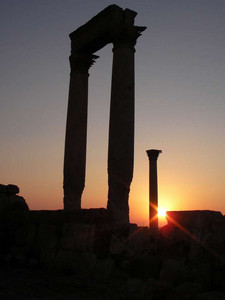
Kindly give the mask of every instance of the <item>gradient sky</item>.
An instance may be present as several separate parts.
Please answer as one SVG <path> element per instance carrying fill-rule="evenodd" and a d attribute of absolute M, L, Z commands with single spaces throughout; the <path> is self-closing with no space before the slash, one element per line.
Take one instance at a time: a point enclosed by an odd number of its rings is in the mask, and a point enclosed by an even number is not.
<path fill-rule="evenodd" d="M 153 148 L 163 151 L 158 161 L 159 205 L 169 210 L 210 209 L 225 212 L 225 54 L 225 0 L 132 0 L 128 1 L 78 0 L 0 0 L 1 40 L 1 84 L 0 133 L 1 138 L 0 157 L 0 184 L 17 184 L 20 188 L 20 193 L 26 200 L 31 209 L 61 209 L 63 194 L 62 183 L 65 129 L 68 96 L 70 40 L 68 35 L 107 6 L 114 3 L 123 8 L 129 8 L 138 12 L 135 24 L 148 27 L 138 41 L 136 47 L 136 113 L 135 136 L 135 167 L 130 196 L 130 220 L 144 226 L 148 223 L 148 160 L 145 150 Z M 90 70 L 87 169 L 86 186 L 82 201 L 82 208 L 97 207 L 105 207 L 107 202 L 107 152 L 112 56 L 112 44 L 97 52 L 100 57 Z"/>

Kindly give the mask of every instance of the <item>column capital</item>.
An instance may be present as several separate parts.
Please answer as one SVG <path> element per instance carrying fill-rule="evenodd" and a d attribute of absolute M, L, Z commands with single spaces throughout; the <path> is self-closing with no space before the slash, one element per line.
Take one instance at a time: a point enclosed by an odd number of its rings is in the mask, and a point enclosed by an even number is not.
<path fill-rule="evenodd" d="M 71 74 L 74 72 L 86 73 L 89 69 L 95 62 L 95 61 L 99 56 L 87 53 L 76 52 L 72 52 L 69 58 L 71 69 Z"/>
<path fill-rule="evenodd" d="M 157 160 L 160 153 L 162 153 L 162 150 L 161 150 L 149 149 L 151 150 L 146 150 L 148 157 L 150 161 L 155 161 Z"/>
<path fill-rule="evenodd" d="M 113 50 L 114 49 L 121 47 L 125 47 L 134 49 L 137 39 L 146 28 L 147 27 L 135 26 L 130 26 L 126 24 L 123 25 L 118 28 L 117 28 L 112 31 L 112 41 L 114 46 Z"/>

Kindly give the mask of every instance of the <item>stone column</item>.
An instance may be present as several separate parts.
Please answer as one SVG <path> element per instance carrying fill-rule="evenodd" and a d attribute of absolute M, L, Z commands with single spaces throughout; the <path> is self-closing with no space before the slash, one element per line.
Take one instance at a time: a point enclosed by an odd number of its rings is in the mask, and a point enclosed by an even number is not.
<path fill-rule="evenodd" d="M 93 63 L 97 56 L 91 54 L 81 53 L 71 53 L 70 60 L 71 71 L 70 78 L 69 97 L 68 104 L 65 145 L 64 164 L 64 210 L 77 210 L 81 208 L 81 196 L 84 188 L 85 182 L 86 156 L 87 123 L 88 93 L 88 70 Z"/>
<path fill-rule="evenodd" d="M 149 159 L 149 173 L 150 171 L 149 178 L 149 226 L 153 233 L 159 232 L 158 231 L 158 194 L 157 173 L 157 161 L 159 154 L 163 152 L 161 150 L 157 150 L 151 149 L 153 150 L 148 150 L 146 151 Z"/>
<path fill-rule="evenodd" d="M 134 143 L 134 56 L 136 39 L 145 28 L 139 27 L 126 27 L 125 29 L 121 29 L 113 41 L 113 65 L 112 72 L 111 95 L 110 120 L 109 131 L 108 166 L 108 183 L 109 187 L 108 196 L 108 202 L 107 207 L 114 222 L 121 223 L 129 223 L 129 209 L 128 202 L 130 187 L 133 175 Z"/>

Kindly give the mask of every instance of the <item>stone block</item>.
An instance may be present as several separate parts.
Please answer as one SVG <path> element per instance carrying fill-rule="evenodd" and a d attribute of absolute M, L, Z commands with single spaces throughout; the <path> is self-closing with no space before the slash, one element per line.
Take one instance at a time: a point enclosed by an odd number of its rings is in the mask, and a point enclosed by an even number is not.
<path fill-rule="evenodd" d="M 128 273 L 131 277 L 135 278 L 155 278 L 155 279 L 159 278 L 160 270 L 161 270 L 162 262 L 161 258 L 157 256 L 153 256 L 147 255 L 148 256 L 137 257 L 129 260 L 124 263 L 124 268 Z"/>
<path fill-rule="evenodd" d="M 0 193 L 7 193 L 7 187 L 4 185 L 0 184 Z"/>
<path fill-rule="evenodd" d="M 38 236 L 38 244 L 40 252 L 40 262 L 44 264 L 48 264 L 52 262 L 55 256 L 56 252 L 60 245 L 60 240 L 59 231 L 58 227 L 54 224 L 48 224 L 42 223 L 44 224 L 40 224 Z"/>
<path fill-rule="evenodd" d="M 10 249 L 10 253 L 12 256 L 13 261 L 20 264 L 20 265 L 24 265 L 26 263 L 27 257 L 27 248 L 23 246 L 12 246 Z"/>
<path fill-rule="evenodd" d="M 219 292 L 215 291 L 211 291 L 209 292 L 202 293 L 198 295 L 197 295 L 195 299 L 198 300 L 225 300 L 225 295 Z"/>
<path fill-rule="evenodd" d="M 152 279 L 152 278 L 147 280 L 143 299 L 157 299 L 155 300 L 167 299 L 167 296 L 171 289 L 171 286 L 169 282 L 163 280 L 157 279 Z"/>
<path fill-rule="evenodd" d="M 66 223 L 68 224 L 64 224 L 63 228 L 62 239 L 62 249 L 81 251 L 93 251 L 94 247 L 95 235 L 95 227 L 94 225 L 82 224 L 78 224 Z"/>
<path fill-rule="evenodd" d="M 133 279 L 129 279 L 125 285 L 122 291 L 122 295 L 121 299 L 129 299 L 133 300 L 138 299 L 147 299 L 149 298 L 144 298 L 146 285 L 146 282 L 141 279 L 137 278 L 131 278 Z"/>
<path fill-rule="evenodd" d="M 151 299 L 156 300 L 167 299 L 167 295 L 170 290 L 170 286 L 166 282 L 156 279 L 146 279 L 132 278 L 134 279 L 129 279 L 125 285 L 122 290 L 122 297 L 119 299 L 127 299 L 140 300 Z"/>
<path fill-rule="evenodd" d="M 160 279 L 163 280 L 167 281 L 171 283 L 171 285 L 175 286 L 181 284 L 190 280 L 192 274 L 192 270 L 190 270 L 188 266 L 186 266 L 183 260 L 178 260 L 168 259 L 163 262 L 163 264 L 162 268 L 160 272 Z"/>
<path fill-rule="evenodd" d="M 143 227 L 139 228 L 130 235 L 128 241 L 127 239 L 127 244 L 126 251 L 128 256 L 131 257 L 138 256 L 136 257 L 142 256 L 148 254 L 155 254 L 157 249 L 156 239 L 152 236 L 148 227 Z"/>
<path fill-rule="evenodd" d="M 94 251 L 98 256 L 100 258 L 104 258 L 108 257 L 109 253 L 110 244 L 111 238 L 112 227 L 108 224 L 101 224 L 103 225 L 98 224 L 95 229 L 95 234 Z"/>
<path fill-rule="evenodd" d="M 7 217 L 8 221 L 12 224 L 26 224 L 28 225 L 32 223 L 35 223 L 34 218 L 32 216 L 31 211 L 27 210 L 25 211 L 10 211 L 10 212 Z"/>
<path fill-rule="evenodd" d="M 136 224 L 119 224 L 117 225 L 112 225 L 111 235 L 110 248 L 110 253 L 114 255 L 116 254 L 116 255 L 121 253 L 125 251 L 127 247 L 127 243 L 130 238 L 131 234 L 133 234 L 133 233 L 137 227 L 136 228 Z"/>
<path fill-rule="evenodd" d="M 197 283 L 201 286 L 203 290 L 210 290 L 212 287 L 212 274 L 211 265 L 208 263 L 204 263 L 206 264 L 197 264 L 194 268 L 192 276 L 193 277 L 193 281 Z"/>
<path fill-rule="evenodd" d="M 15 185 L 11 184 L 8 184 L 6 188 L 7 188 L 7 193 L 11 195 L 11 194 L 14 195 L 18 194 L 19 192 L 19 187 Z"/>
<path fill-rule="evenodd" d="M 24 198 L 20 196 L 16 195 L 10 195 L 9 198 L 10 209 L 14 211 L 25 211 L 29 210 L 29 208 Z"/>
<path fill-rule="evenodd" d="M 115 263 L 114 260 L 110 259 L 99 259 L 97 262 L 96 267 L 94 273 L 94 277 L 97 281 L 102 282 L 108 281 L 111 277 L 112 274 L 115 267 Z"/>
<path fill-rule="evenodd" d="M 13 244 L 17 246 L 25 246 L 27 242 L 28 232 L 28 226 L 25 224 L 13 224 L 12 229 L 12 235 L 14 232 L 14 237 Z"/>
<path fill-rule="evenodd" d="M 201 285 L 196 283 L 186 282 L 176 287 L 168 294 L 167 299 L 170 300 L 189 300 L 196 299 L 195 296 L 201 292 Z"/>
<path fill-rule="evenodd" d="M 6 231 L 7 229 L 5 224 L 0 224 L 0 245 L 4 245 L 6 236 L 7 231 L 6 233 Z"/>
<path fill-rule="evenodd" d="M 4 222 L 7 217 L 7 215 L 9 211 L 9 202 L 8 195 L 4 193 L 0 193 L 0 222 Z"/>
<path fill-rule="evenodd" d="M 82 253 L 69 250 L 60 249 L 57 253 L 55 257 L 54 264 L 57 270 L 66 274 L 73 274 L 77 276 L 77 277 L 84 278 L 92 277 L 95 269 L 97 260 L 96 259 L 96 255 L 92 253 Z"/>

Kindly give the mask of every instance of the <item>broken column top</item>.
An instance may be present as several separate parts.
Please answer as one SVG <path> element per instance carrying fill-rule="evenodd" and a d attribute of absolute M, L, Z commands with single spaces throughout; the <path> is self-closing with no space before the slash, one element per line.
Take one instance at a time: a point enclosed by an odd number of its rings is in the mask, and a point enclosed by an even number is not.
<path fill-rule="evenodd" d="M 137 13 L 129 9 L 123 9 L 116 5 L 110 5 L 82 26 L 80 27 L 69 35 L 71 39 L 72 45 L 72 52 L 77 52 L 94 53 L 102 48 L 106 45 L 113 42 L 115 35 L 123 28 L 130 28 L 136 33 L 137 37 L 141 35 L 141 32 L 145 30 L 147 27 L 134 26 L 134 20 Z"/>

